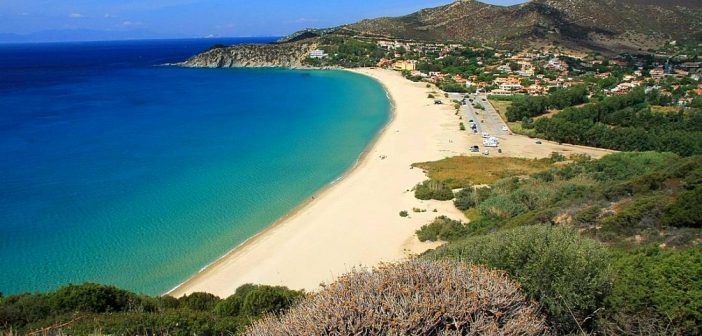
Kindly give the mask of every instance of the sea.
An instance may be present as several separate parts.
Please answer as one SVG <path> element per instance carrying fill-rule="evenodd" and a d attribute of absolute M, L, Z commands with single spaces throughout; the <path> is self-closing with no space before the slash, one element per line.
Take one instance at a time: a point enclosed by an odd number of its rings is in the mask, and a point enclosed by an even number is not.
<path fill-rule="evenodd" d="M 181 61 L 213 45 L 273 41 L 269 38 L 240 39 L 197 39 L 0 45 L 0 291 L 5 295 L 27 292 L 46 292 L 68 284 L 101 283 L 151 295 L 163 294 L 285 215 L 350 169 L 390 118 L 391 104 L 381 84 L 369 78 L 346 71 L 266 69 L 196 69 L 162 65 Z"/>

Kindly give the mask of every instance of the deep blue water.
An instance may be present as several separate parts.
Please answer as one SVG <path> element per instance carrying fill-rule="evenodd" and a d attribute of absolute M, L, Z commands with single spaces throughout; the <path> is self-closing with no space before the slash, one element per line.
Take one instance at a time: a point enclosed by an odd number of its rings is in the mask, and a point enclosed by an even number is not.
<path fill-rule="evenodd" d="M 188 69 L 155 65 L 181 61 L 215 43 L 238 44 L 242 39 L 222 40 L 181 40 L 15 45 L 0 45 L 0 250 L 0 291 L 7 294 L 29 291 L 47 291 L 68 283 L 100 282 L 150 294 L 163 293 L 276 220 L 348 169 L 388 119 L 390 104 L 380 84 L 363 76 L 339 71 L 257 70 L 245 69 Z"/>

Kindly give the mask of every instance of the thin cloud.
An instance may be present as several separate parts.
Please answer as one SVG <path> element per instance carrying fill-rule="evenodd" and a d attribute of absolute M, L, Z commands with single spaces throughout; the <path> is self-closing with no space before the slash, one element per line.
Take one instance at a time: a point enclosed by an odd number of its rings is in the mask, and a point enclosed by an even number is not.
<path fill-rule="evenodd" d="M 123 21 L 121 25 L 125 27 L 128 27 L 139 26 L 143 24 L 140 22 L 135 22 L 127 20 L 128 21 Z"/>
<path fill-rule="evenodd" d="M 69 16 L 71 18 L 82 18 L 83 16 L 82 14 L 75 12 L 74 13 L 70 13 Z"/>

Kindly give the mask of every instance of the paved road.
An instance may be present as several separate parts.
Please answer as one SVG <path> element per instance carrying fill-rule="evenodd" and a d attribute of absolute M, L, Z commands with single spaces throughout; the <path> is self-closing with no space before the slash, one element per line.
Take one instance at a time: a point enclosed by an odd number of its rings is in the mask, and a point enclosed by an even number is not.
<path fill-rule="evenodd" d="M 487 100 L 486 95 L 480 95 L 470 94 L 466 100 L 466 104 L 462 108 L 466 126 L 470 132 L 470 120 L 474 120 L 477 126 L 478 134 L 486 131 L 489 135 L 504 139 L 511 133 L 507 130 L 507 126 L 497 112 Z M 449 98 L 461 101 L 464 95 L 452 93 Z M 477 103 L 482 106 L 484 110 L 474 108 L 473 105 Z M 469 98 L 474 101 L 470 103 Z"/>

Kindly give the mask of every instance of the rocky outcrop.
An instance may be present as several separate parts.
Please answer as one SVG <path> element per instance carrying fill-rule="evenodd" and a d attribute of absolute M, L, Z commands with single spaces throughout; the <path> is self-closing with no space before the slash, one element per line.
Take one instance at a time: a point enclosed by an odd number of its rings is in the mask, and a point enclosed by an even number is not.
<path fill-rule="evenodd" d="M 286 43 L 264 44 L 246 44 L 227 47 L 217 47 L 192 57 L 180 65 L 191 67 L 224 68 L 239 67 L 274 67 L 297 68 L 305 67 L 304 62 L 312 50 L 316 49 L 318 45 L 317 40 L 305 40 L 305 41 Z"/>

